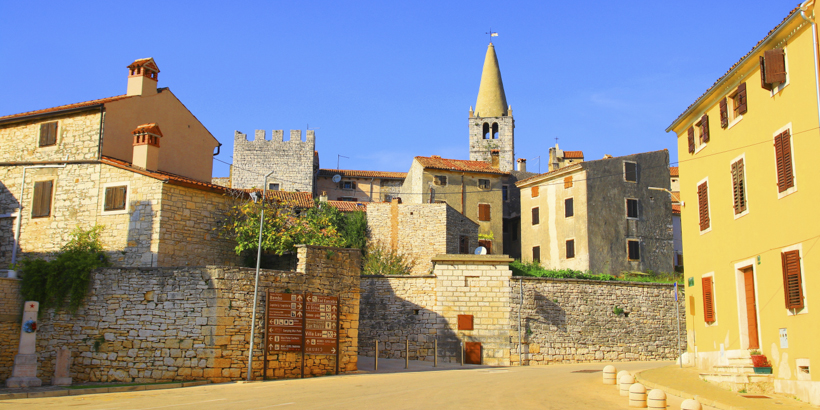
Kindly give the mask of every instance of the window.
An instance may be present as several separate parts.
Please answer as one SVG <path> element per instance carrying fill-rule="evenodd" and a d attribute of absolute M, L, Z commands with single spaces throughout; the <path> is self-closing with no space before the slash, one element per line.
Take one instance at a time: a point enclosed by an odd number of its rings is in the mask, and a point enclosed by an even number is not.
<path fill-rule="evenodd" d="M 742 115 L 747 112 L 747 103 L 746 82 L 739 84 L 738 88 L 728 95 L 728 99 L 726 98 L 722 99 L 719 104 L 720 110 L 721 128 L 727 128 L 735 121 L 740 119 Z"/>
<path fill-rule="evenodd" d="M 46 217 L 50 216 L 53 186 L 53 181 L 42 181 L 34 183 L 34 193 L 32 203 L 32 218 Z"/>
<path fill-rule="evenodd" d="M 626 217 L 629 219 L 638 219 L 638 199 L 626 199 Z"/>
<path fill-rule="evenodd" d="M 391 202 L 393 198 L 393 195 L 387 194 L 386 193 L 383 197 L 383 202 Z"/>
<path fill-rule="evenodd" d="M 487 179 L 479 179 L 478 182 L 478 187 L 481 189 L 489 189 L 490 187 L 490 181 Z"/>
<path fill-rule="evenodd" d="M 707 276 L 702 278 L 702 288 L 704 311 L 704 318 L 705 322 L 709 323 L 713 323 L 716 321 L 715 317 L 714 304 L 713 276 Z"/>
<path fill-rule="evenodd" d="M 539 212 L 539 207 L 535 207 L 533 208 L 532 209 L 532 225 L 537 225 L 540 223 Z"/>
<path fill-rule="evenodd" d="M 356 188 L 356 182 L 354 181 L 342 181 L 342 189 L 349 190 L 355 190 Z"/>
<path fill-rule="evenodd" d="M 638 174 L 638 170 L 637 163 L 633 162 L 624 161 L 624 180 L 628 182 L 637 182 Z"/>
<path fill-rule="evenodd" d="M 126 210 L 126 202 L 127 186 L 114 186 L 112 187 L 106 187 L 105 190 L 104 207 L 104 211 L 109 211 Z"/>
<path fill-rule="evenodd" d="M 568 198 L 566 199 L 565 200 L 565 217 L 570 217 L 574 216 L 574 202 L 573 198 Z"/>
<path fill-rule="evenodd" d="M 482 131 L 483 139 L 490 139 L 490 127 L 488 123 L 484 123 L 482 127 Z"/>
<path fill-rule="evenodd" d="M 787 129 L 774 137 L 774 143 L 776 160 L 777 178 L 778 192 L 782 193 L 790 188 L 794 187 L 794 177 L 792 155 L 790 130 Z"/>
<path fill-rule="evenodd" d="M 708 181 L 705 181 L 698 185 L 697 193 L 698 193 L 699 222 L 701 232 L 708 230 L 710 227 L 709 204 L 708 197 Z"/>
<path fill-rule="evenodd" d="M 628 258 L 631 261 L 640 261 L 640 240 L 627 240 L 627 244 Z"/>
<path fill-rule="evenodd" d="M 533 186 L 531 189 L 531 197 L 534 198 L 538 197 L 539 195 L 539 186 Z"/>
<path fill-rule="evenodd" d="M 492 241 L 490 240 L 479 240 L 479 246 L 486 248 L 487 252 L 487 254 L 491 254 L 492 252 Z"/>
<path fill-rule="evenodd" d="M 575 257 L 574 239 L 570 240 L 566 240 L 566 259 L 571 259 Z"/>
<path fill-rule="evenodd" d="M 462 235 L 459 239 L 459 253 L 462 254 L 469 254 L 469 237 L 467 236 Z"/>
<path fill-rule="evenodd" d="M 734 215 L 738 215 L 744 212 L 747 208 L 746 199 L 745 182 L 744 159 L 742 158 L 731 164 L 731 170 L 733 190 Z"/>
<path fill-rule="evenodd" d="M 499 137 L 499 126 L 497 123 L 493 123 L 492 126 L 492 138 L 494 139 L 498 139 Z"/>
<path fill-rule="evenodd" d="M 799 310 L 804 308 L 804 296 L 802 288 L 802 279 L 800 261 L 800 250 L 793 250 L 781 253 L 783 276 L 785 299 L 785 304 L 787 309 Z"/>
<path fill-rule="evenodd" d="M 50 122 L 41 124 L 40 131 L 39 147 L 44 147 L 56 145 L 57 134 L 57 130 L 58 122 L 54 121 L 55 122 Z"/>
<path fill-rule="evenodd" d="M 532 261 L 536 263 L 540 263 L 540 246 L 534 246 L 532 249 Z"/>
<path fill-rule="evenodd" d="M 689 153 L 694 153 L 704 147 L 710 140 L 708 120 L 708 116 L 704 114 L 699 121 L 694 124 L 694 126 L 689 128 L 688 135 Z"/>
<path fill-rule="evenodd" d="M 447 176 L 441 176 L 438 175 L 434 176 L 434 183 L 435 185 L 446 186 L 447 184 Z"/>
<path fill-rule="evenodd" d="M 280 184 L 278 183 L 269 183 L 268 190 L 277 191 L 281 190 L 280 189 Z"/>
<path fill-rule="evenodd" d="M 502 200 L 505 201 L 509 201 L 509 186 L 507 185 L 502 185 Z"/>
<path fill-rule="evenodd" d="M 478 215 L 479 221 L 490 221 L 491 219 L 491 208 L 490 204 L 479 204 L 478 207 Z"/>
<path fill-rule="evenodd" d="M 763 56 L 759 57 L 761 81 L 761 87 L 774 92 L 780 91 L 787 81 L 785 50 L 780 48 L 765 51 Z"/>
<path fill-rule="evenodd" d="M 567 189 L 572 188 L 573 184 L 573 178 L 572 176 L 568 176 L 564 178 L 564 188 Z"/>

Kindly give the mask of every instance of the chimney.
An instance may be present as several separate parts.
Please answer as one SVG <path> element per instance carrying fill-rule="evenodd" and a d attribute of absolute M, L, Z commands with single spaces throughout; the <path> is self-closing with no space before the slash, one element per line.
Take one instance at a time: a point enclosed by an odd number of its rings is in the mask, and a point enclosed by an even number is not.
<path fill-rule="evenodd" d="M 521 172 L 526 172 L 526 159 L 522 158 L 519 158 L 517 161 L 517 170 Z"/>
<path fill-rule="evenodd" d="M 127 88 L 127 96 L 134 96 L 139 95 L 142 96 L 157 95 L 157 88 L 158 74 L 160 71 L 152 58 L 138 59 L 128 66 L 129 72 Z"/>
<path fill-rule="evenodd" d="M 145 169 L 149 171 L 158 171 L 160 139 L 162 135 L 161 131 L 156 123 L 139 125 L 132 133 L 134 135 L 132 163 L 133 166 Z"/>
<path fill-rule="evenodd" d="M 319 201 L 322 202 L 327 202 L 328 200 L 327 192 L 326 191 L 322 191 L 322 193 L 320 197 L 319 196 Z"/>
<path fill-rule="evenodd" d="M 500 159 L 500 151 L 498 150 L 492 150 L 491 153 L 491 164 L 492 168 L 497 169 L 499 169 Z"/>

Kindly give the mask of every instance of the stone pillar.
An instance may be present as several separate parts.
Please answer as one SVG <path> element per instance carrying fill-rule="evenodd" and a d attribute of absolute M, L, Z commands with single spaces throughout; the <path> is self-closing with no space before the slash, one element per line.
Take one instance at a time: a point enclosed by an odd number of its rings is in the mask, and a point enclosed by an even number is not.
<path fill-rule="evenodd" d="M 72 384 L 72 379 L 70 376 L 70 369 L 72 360 L 71 355 L 71 351 L 64 347 L 62 349 L 57 351 L 57 356 L 55 370 L 55 374 L 52 380 L 52 385 L 59 386 L 68 386 Z"/>
<path fill-rule="evenodd" d="M 23 325 L 18 350 L 18 354 L 15 356 L 12 377 L 6 380 L 6 386 L 10 388 L 21 388 L 42 386 L 41 380 L 36 377 L 37 370 L 36 343 L 36 328 L 32 332 L 27 332 L 26 322 L 31 320 L 36 324 L 37 316 L 39 308 L 39 302 L 33 301 L 26 301 L 24 307 L 22 321 Z"/>

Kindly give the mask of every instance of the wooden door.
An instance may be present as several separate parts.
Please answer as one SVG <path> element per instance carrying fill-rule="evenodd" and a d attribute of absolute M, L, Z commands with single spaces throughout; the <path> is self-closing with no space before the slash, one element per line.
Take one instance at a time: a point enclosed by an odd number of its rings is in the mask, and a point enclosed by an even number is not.
<path fill-rule="evenodd" d="M 482 355 L 480 342 L 465 342 L 465 364 L 481 364 Z"/>
<path fill-rule="evenodd" d="M 756 305 L 753 268 L 749 267 L 742 270 L 744 277 L 745 291 L 746 309 L 749 344 L 749 349 L 759 349 L 758 334 L 758 324 L 756 312 Z"/>

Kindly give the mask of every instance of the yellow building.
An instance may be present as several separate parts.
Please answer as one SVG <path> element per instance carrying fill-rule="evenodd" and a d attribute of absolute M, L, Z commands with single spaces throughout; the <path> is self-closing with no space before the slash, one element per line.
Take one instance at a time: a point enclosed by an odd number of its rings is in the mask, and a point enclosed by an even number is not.
<path fill-rule="evenodd" d="M 820 404 L 820 368 L 812 372 L 812 363 L 820 365 L 820 349 L 815 348 L 820 332 L 820 303 L 820 224 L 816 220 L 814 207 L 820 202 L 820 170 L 816 163 L 820 147 L 817 29 L 813 0 L 799 6 L 671 124 L 667 130 L 678 135 L 682 237 L 687 253 L 686 276 L 688 352 L 683 360 L 711 372 L 712 376 L 733 371 L 750 372 L 749 350 L 758 349 L 766 355 L 774 371 L 769 380 L 749 376 L 747 382 L 773 382 L 776 391 L 791 394 L 814 404 Z M 757 386 L 736 383 L 737 389 Z"/>

